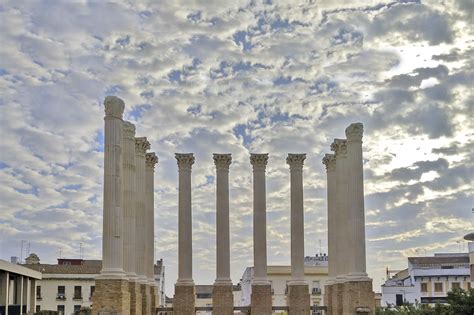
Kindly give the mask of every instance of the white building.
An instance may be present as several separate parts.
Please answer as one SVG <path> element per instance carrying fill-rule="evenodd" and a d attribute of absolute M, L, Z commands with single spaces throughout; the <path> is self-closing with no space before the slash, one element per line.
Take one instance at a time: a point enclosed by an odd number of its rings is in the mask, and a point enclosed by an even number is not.
<path fill-rule="evenodd" d="M 36 306 L 35 291 L 36 282 L 40 280 L 42 276 L 41 273 L 0 259 L 0 315 L 9 314 L 17 314 L 34 312 Z"/>
<path fill-rule="evenodd" d="M 308 283 L 311 296 L 311 304 L 317 306 L 323 305 L 324 286 L 328 278 L 328 256 L 324 255 L 317 255 L 313 257 L 305 257 L 305 281 Z M 271 282 L 272 290 L 272 298 L 274 306 L 287 306 L 287 296 L 288 284 L 291 280 L 291 266 L 267 266 L 267 279 Z M 241 306 L 246 306 L 250 305 L 251 297 L 251 285 L 253 277 L 254 267 L 247 267 L 243 274 L 241 281 L 241 293 L 240 300 L 235 302 L 236 305 Z M 281 314 L 277 312 L 276 314 Z"/>
<path fill-rule="evenodd" d="M 35 311 L 46 310 L 58 311 L 64 314 L 71 314 L 79 310 L 84 307 L 91 307 L 92 303 L 92 295 L 95 289 L 95 277 L 99 275 L 102 267 L 102 260 L 66 259 L 58 259 L 58 264 L 40 264 L 36 255 L 32 254 L 26 261 L 25 267 L 41 272 L 43 278 L 36 283 L 36 288 L 35 292 L 36 300 L 36 306 Z M 155 277 L 159 291 L 157 298 L 159 305 L 164 305 L 164 272 L 163 261 L 159 260 L 155 266 Z"/>
<path fill-rule="evenodd" d="M 382 297 L 381 306 L 394 305 L 401 305 L 404 303 L 422 303 L 426 304 L 441 303 L 446 302 L 446 297 L 448 292 L 456 288 L 467 289 L 471 288 L 470 267 L 469 254 L 465 253 L 459 253 L 457 254 L 436 254 L 431 257 L 412 257 L 408 258 L 408 268 L 397 273 L 382 285 Z"/>

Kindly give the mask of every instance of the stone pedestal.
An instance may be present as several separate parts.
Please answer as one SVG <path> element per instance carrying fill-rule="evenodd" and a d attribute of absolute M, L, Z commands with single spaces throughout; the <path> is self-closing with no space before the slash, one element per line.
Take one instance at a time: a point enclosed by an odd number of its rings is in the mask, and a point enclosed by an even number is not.
<path fill-rule="evenodd" d="M 333 291 L 333 285 L 325 285 L 325 292 L 323 297 L 324 301 L 324 304 L 327 308 L 326 315 L 332 315 L 336 313 L 333 313 L 333 308 L 332 301 L 333 295 L 332 297 Z"/>
<path fill-rule="evenodd" d="M 137 282 L 129 282 L 130 300 L 130 315 L 142 315 L 142 298 L 140 290 L 140 284 Z"/>
<path fill-rule="evenodd" d="M 101 312 L 106 312 L 113 313 L 117 315 L 130 315 L 130 295 L 128 281 L 123 279 L 96 279 L 95 281 L 96 289 L 93 296 L 93 315 L 97 315 Z"/>
<path fill-rule="evenodd" d="M 195 285 L 183 285 L 175 284 L 175 293 L 174 297 L 173 302 L 174 315 L 195 315 Z"/>
<path fill-rule="evenodd" d="M 217 315 L 230 315 L 234 314 L 233 307 L 234 307 L 233 294 L 233 288 L 232 284 L 224 285 L 216 285 L 216 283 L 213 287 L 212 299 L 213 301 L 213 310 L 212 314 Z"/>
<path fill-rule="evenodd" d="M 375 295 L 372 288 L 372 280 L 368 281 L 354 281 L 343 283 L 342 298 L 343 312 L 336 314 L 351 315 L 375 315 Z"/>
<path fill-rule="evenodd" d="M 151 303 L 150 286 L 146 284 L 141 283 L 140 285 L 140 289 L 142 298 L 142 315 L 151 315 L 151 309 L 150 307 Z"/>
<path fill-rule="evenodd" d="M 257 285 L 252 285 L 251 302 L 251 315 L 272 315 L 272 301 L 271 286 L 269 283 L 268 285 L 264 284 Z"/>
<path fill-rule="evenodd" d="M 344 284 L 342 283 L 337 283 L 332 286 L 332 311 L 334 315 L 342 315 L 343 313 L 343 294 Z"/>
<path fill-rule="evenodd" d="M 294 315 L 306 315 L 310 314 L 310 301 L 309 286 L 306 284 L 290 284 L 288 287 L 288 298 L 289 314 Z"/>
<path fill-rule="evenodd" d="M 150 286 L 150 293 L 151 299 L 150 310 L 152 315 L 153 315 L 156 313 L 157 301 L 157 292 L 158 290 L 156 286 L 155 285 L 151 285 L 153 286 Z"/>

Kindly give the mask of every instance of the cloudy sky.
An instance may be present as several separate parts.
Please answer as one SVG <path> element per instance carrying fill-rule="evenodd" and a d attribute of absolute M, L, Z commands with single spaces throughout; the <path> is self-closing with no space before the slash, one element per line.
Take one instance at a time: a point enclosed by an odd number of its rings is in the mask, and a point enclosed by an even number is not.
<path fill-rule="evenodd" d="M 117 95 L 126 102 L 124 118 L 137 124 L 137 136 L 147 136 L 160 160 L 155 172 L 156 257 L 165 259 L 168 295 L 172 293 L 177 274 L 177 169 L 174 152 L 195 152 L 196 159 L 193 175 L 193 222 L 195 282 L 212 283 L 215 277 L 215 217 L 213 152 L 232 152 L 234 161 L 230 171 L 232 279 L 237 283 L 246 267 L 252 264 L 252 204 L 250 152 L 269 152 L 267 194 L 269 264 L 289 264 L 289 171 L 284 159 L 288 152 L 307 152 L 305 168 L 306 255 L 327 251 L 325 171 L 321 161 L 334 137 L 344 137 L 344 129 L 351 121 L 365 123 L 364 148 L 368 270 L 379 292 L 386 265 L 392 269 L 405 268 L 407 256 L 467 250 L 461 236 L 473 230 L 472 198 L 473 102 L 473 50 L 472 9 L 470 0 L 416 1 L 335 1 L 331 0 L 295 1 L 168 1 L 156 5 L 137 0 L 109 3 L 102 1 L 0 1 L 0 259 L 20 255 L 21 239 L 46 263 L 54 263 L 58 257 L 77 257 L 82 242 L 86 258 L 101 258 L 103 155 L 103 100 L 106 95 Z"/>

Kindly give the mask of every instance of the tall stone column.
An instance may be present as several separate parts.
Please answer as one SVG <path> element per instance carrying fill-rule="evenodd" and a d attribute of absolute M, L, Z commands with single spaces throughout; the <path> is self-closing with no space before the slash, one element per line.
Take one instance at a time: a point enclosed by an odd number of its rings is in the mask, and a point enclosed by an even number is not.
<path fill-rule="evenodd" d="M 233 299 L 233 288 L 230 276 L 230 240 L 229 217 L 229 167 L 232 161 L 231 154 L 214 154 L 213 157 L 216 168 L 216 221 L 217 225 L 216 230 L 217 263 L 216 278 L 213 289 L 213 314 L 219 315 L 234 314 L 233 308 L 234 304 Z"/>
<path fill-rule="evenodd" d="M 254 278 L 252 282 L 251 305 L 251 314 L 266 315 L 272 314 L 272 306 L 271 285 L 267 278 L 267 259 L 266 236 L 266 186 L 265 173 L 268 160 L 268 154 L 255 154 L 251 153 L 250 160 L 253 167 L 253 227 L 254 249 Z"/>
<path fill-rule="evenodd" d="M 122 178 L 123 168 L 122 161 L 123 157 L 122 153 L 123 143 L 123 122 L 122 117 L 124 109 L 124 102 L 120 99 L 114 96 L 107 96 L 104 102 L 105 108 L 104 153 L 104 185 L 103 208 L 103 262 L 101 273 L 96 279 L 96 290 L 93 301 L 93 313 L 97 314 L 104 311 L 119 314 L 130 314 L 130 294 L 128 290 L 128 283 L 125 272 L 123 268 L 123 219 L 124 217 L 122 199 Z"/>
<path fill-rule="evenodd" d="M 155 166 L 158 162 L 158 158 L 155 153 L 146 153 L 146 211 L 145 215 L 146 219 L 146 233 L 145 248 L 146 256 L 145 254 L 146 265 L 145 269 L 148 283 L 150 290 L 150 295 L 151 299 L 150 304 L 150 310 L 151 314 L 155 314 L 156 302 L 156 284 L 154 276 L 154 170 Z"/>
<path fill-rule="evenodd" d="M 175 293 L 173 303 L 174 311 L 176 315 L 189 315 L 195 313 L 195 288 L 192 276 L 192 212 L 191 189 L 191 178 L 192 166 L 195 160 L 192 153 L 185 154 L 176 152 L 175 156 L 177 161 L 179 172 L 178 223 L 178 279 L 175 288 Z"/>
<path fill-rule="evenodd" d="M 304 265 L 304 209 L 303 186 L 303 167 L 306 154 L 288 154 L 286 161 L 290 168 L 291 214 L 291 270 L 292 276 L 288 289 L 288 297 L 289 313 L 297 315 L 307 315 L 310 311 L 310 302 L 309 285 L 305 282 Z"/>
<path fill-rule="evenodd" d="M 327 307 L 327 315 L 335 314 L 332 309 L 333 287 L 334 281 L 338 273 L 336 262 L 340 260 L 341 256 L 338 250 L 339 246 L 338 231 L 338 224 L 339 220 L 336 205 L 337 198 L 336 191 L 336 158 L 334 154 L 326 154 L 323 159 L 323 163 L 325 166 L 327 174 L 327 201 L 328 249 L 329 262 L 328 269 L 329 278 L 326 283 L 324 300 Z"/>
<path fill-rule="evenodd" d="M 123 197 L 124 219 L 124 269 L 129 280 L 130 302 L 130 315 L 141 314 L 141 297 L 140 288 L 136 271 L 136 227 L 136 167 L 135 140 L 135 125 L 124 120 L 123 125 Z"/>
<path fill-rule="evenodd" d="M 136 217 L 136 267 L 142 300 L 141 301 L 141 311 L 143 315 L 150 315 L 151 296 L 146 273 L 146 246 L 147 236 L 146 232 L 147 226 L 147 216 L 146 173 L 146 151 L 151 147 L 146 137 L 135 137 L 136 169 Z"/>

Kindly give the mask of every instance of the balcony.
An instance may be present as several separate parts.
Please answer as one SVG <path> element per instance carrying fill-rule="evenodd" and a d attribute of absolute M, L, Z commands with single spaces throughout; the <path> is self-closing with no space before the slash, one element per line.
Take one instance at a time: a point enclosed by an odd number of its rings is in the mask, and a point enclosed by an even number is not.
<path fill-rule="evenodd" d="M 321 288 L 313 288 L 312 291 L 312 295 L 321 295 Z"/>
<path fill-rule="evenodd" d="M 66 300 L 66 297 L 64 293 L 57 293 L 56 300 Z"/>
<path fill-rule="evenodd" d="M 74 295 L 73 300 L 82 300 L 82 298 L 83 300 L 82 295 L 78 294 L 80 295 Z"/>

